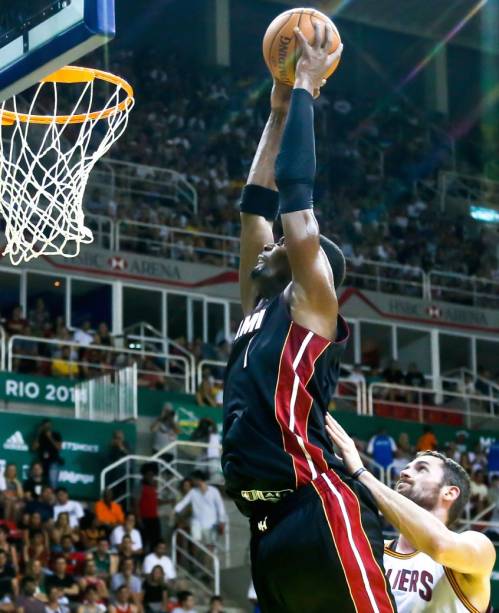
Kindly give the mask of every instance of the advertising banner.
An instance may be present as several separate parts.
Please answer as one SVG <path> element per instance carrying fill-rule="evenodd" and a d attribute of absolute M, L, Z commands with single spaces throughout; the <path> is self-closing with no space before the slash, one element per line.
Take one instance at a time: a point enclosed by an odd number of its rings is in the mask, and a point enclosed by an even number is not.
<path fill-rule="evenodd" d="M 94 422 L 64 418 L 51 418 L 53 430 L 60 433 L 63 441 L 61 455 L 64 462 L 59 473 L 59 485 L 67 488 L 70 495 L 78 499 L 97 499 L 99 495 L 99 486 L 100 472 L 110 461 L 110 444 L 113 431 L 119 428 L 124 431 L 126 440 L 133 450 L 136 443 L 136 429 L 134 424 L 99 423 L 97 428 Z M 44 416 L 13 414 L 0 412 L 0 470 L 2 474 L 6 464 L 11 463 L 16 464 L 19 477 L 23 480 L 27 477 L 31 462 L 38 457 L 31 451 L 38 427 Z"/>

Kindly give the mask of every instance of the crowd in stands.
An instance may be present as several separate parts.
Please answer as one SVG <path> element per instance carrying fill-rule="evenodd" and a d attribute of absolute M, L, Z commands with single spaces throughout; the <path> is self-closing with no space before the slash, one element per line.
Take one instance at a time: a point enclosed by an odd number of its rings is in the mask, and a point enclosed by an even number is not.
<path fill-rule="evenodd" d="M 346 94 L 332 90 L 324 92 L 317 105 L 319 165 L 316 192 L 316 211 L 324 232 L 340 241 L 346 256 L 359 268 L 368 260 L 420 268 L 424 270 L 438 269 L 493 279 L 499 277 L 499 269 L 494 249 L 495 237 L 470 217 L 441 210 L 437 186 L 437 171 L 450 167 L 452 150 L 443 119 L 418 113 L 401 99 L 397 98 L 373 111 L 375 100 Z M 268 89 L 254 76 L 236 77 L 222 71 L 197 74 L 178 57 L 159 57 L 154 51 L 138 55 L 128 51 L 115 55 L 111 68 L 126 76 L 133 82 L 139 73 L 141 86 L 136 109 L 128 130 L 113 150 L 113 157 L 120 160 L 175 170 L 198 189 L 198 213 L 188 207 L 170 206 L 155 193 L 137 199 L 125 195 L 116 203 L 104 189 L 88 192 L 86 207 L 90 212 L 162 226 L 157 229 L 124 226 L 127 248 L 174 258 L 234 266 L 237 262 L 237 243 L 199 236 L 200 231 L 226 236 L 237 236 L 239 229 L 237 200 L 268 113 Z M 154 178 L 154 171 L 141 168 L 137 181 Z M 173 227 L 186 232 L 174 234 L 165 227 Z M 223 258 L 217 252 L 226 250 L 230 254 Z"/>
<path fill-rule="evenodd" d="M 52 464 L 59 465 L 62 439 L 52 428 L 49 420 L 45 420 L 36 433 L 32 447 L 40 459 L 34 460 L 25 479 L 21 477 L 15 464 L 7 464 L 0 480 L 0 611 L 7 613 L 105 613 L 201 613 L 195 602 L 196 592 L 189 579 L 178 577 L 166 544 L 174 527 L 181 527 L 189 531 L 194 539 L 214 551 L 218 545 L 227 521 L 224 503 L 218 489 L 207 483 L 208 475 L 199 470 L 193 472 L 179 484 L 178 496 L 158 492 L 155 465 L 145 464 L 141 470 L 144 479 L 133 500 L 126 500 L 125 507 L 115 500 L 111 491 L 105 490 L 98 501 L 80 501 L 70 496 L 67 489 L 59 485 Z M 110 445 L 109 462 L 130 451 L 121 432 L 117 430 Z M 205 609 L 212 613 L 220 613 L 223 609 L 223 600 L 215 594 Z M 202 564 L 189 570 L 202 582 L 206 581 Z M 160 507 L 168 504 L 171 511 L 160 518 Z M 156 437 L 155 444 L 163 446 L 164 441 Z"/>
<path fill-rule="evenodd" d="M 499 441 L 481 441 L 474 444 L 469 444 L 469 432 L 465 430 L 457 430 L 454 441 L 439 441 L 431 426 L 424 426 L 421 435 L 412 442 L 407 432 L 401 432 L 396 441 L 387 431 L 385 427 L 381 429 L 367 441 L 356 439 L 357 447 L 369 456 L 376 463 L 370 467 L 379 473 L 381 469 L 388 471 L 388 477 L 394 484 L 400 473 L 411 460 L 417 452 L 429 450 L 440 451 L 460 464 L 470 476 L 470 501 L 465 513 L 471 518 L 483 512 L 482 521 L 499 521 L 499 507 L 490 508 L 499 502 Z M 476 529 L 487 530 L 494 540 L 499 540 L 499 531 L 491 530 L 477 521 Z"/>

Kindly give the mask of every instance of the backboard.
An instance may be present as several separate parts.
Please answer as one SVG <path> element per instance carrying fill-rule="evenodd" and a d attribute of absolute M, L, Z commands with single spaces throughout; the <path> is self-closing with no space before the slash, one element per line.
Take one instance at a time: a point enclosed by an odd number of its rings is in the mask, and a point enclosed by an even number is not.
<path fill-rule="evenodd" d="M 8 8 L 2 10 L 0 16 L 0 102 L 28 88 L 45 76 L 74 61 L 111 40 L 115 33 L 114 0 L 16 0 L 12 2 L 6 2 Z"/>

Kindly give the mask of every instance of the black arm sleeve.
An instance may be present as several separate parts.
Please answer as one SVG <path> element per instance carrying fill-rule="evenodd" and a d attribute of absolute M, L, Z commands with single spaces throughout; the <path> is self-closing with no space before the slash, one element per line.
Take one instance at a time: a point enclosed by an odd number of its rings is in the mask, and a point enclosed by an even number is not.
<path fill-rule="evenodd" d="M 239 204 L 241 212 L 262 216 L 269 221 L 273 221 L 277 218 L 279 203 L 278 196 L 278 192 L 258 185 L 248 184 L 243 189 Z"/>
<path fill-rule="evenodd" d="M 313 190 L 316 168 L 314 126 L 314 120 L 313 97 L 305 89 L 294 89 L 292 93 L 291 102 L 281 145 L 281 149 L 276 161 L 275 171 L 276 183 L 279 189 L 279 199 L 280 213 L 288 213 L 313 207 Z"/>

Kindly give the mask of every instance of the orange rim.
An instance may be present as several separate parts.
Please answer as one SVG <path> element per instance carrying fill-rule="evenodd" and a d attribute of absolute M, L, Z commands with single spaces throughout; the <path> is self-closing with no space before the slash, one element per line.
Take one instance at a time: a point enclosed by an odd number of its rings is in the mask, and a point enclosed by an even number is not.
<path fill-rule="evenodd" d="M 74 124 L 83 123 L 88 120 L 100 120 L 125 110 L 133 104 L 134 98 L 134 92 L 132 86 L 126 81 L 120 77 L 102 70 L 75 66 L 66 66 L 41 80 L 41 83 L 87 83 L 96 80 L 101 80 L 117 86 L 125 91 L 127 96 L 122 102 L 103 111 L 96 111 L 88 113 L 73 115 L 32 115 L 7 111 L 0 111 L 0 118 L 2 125 L 12 125 L 17 122 L 47 125 L 52 123 L 63 124 Z"/>

